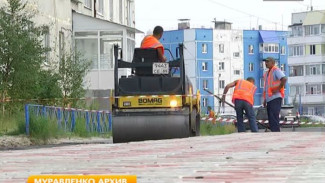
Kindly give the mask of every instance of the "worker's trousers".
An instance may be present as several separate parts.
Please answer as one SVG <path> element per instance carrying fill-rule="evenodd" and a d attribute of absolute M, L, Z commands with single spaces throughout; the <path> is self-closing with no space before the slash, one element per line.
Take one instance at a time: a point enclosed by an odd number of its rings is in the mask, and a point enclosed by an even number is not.
<path fill-rule="evenodd" d="M 245 132 L 246 130 L 245 126 L 243 122 L 243 118 L 244 110 L 249 122 L 250 128 L 252 132 L 258 132 L 258 127 L 256 121 L 255 112 L 254 114 L 253 106 L 249 103 L 247 101 L 243 100 L 236 99 L 235 102 L 235 107 L 237 118 L 237 126 L 238 132 Z"/>
<path fill-rule="evenodd" d="M 267 110 L 268 118 L 270 129 L 273 132 L 280 132 L 280 127 L 279 120 L 280 122 L 279 118 L 281 107 L 282 102 L 282 98 L 276 98 L 268 102 L 267 103 Z"/>

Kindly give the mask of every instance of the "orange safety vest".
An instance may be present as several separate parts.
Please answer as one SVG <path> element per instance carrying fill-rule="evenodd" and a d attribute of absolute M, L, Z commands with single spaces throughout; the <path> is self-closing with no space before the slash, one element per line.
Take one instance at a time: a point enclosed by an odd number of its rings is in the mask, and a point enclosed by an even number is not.
<path fill-rule="evenodd" d="M 214 118 L 215 117 L 215 113 L 211 110 L 210 112 L 209 110 L 209 118 Z"/>
<path fill-rule="evenodd" d="M 237 81 L 234 91 L 232 99 L 233 104 L 234 103 L 236 99 L 244 100 L 251 104 L 252 105 L 254 105 L 254 94 L 256 90 L 256 89 L 255 85 L 248 81 L 241 79 Z"/>
<path fill-rule="evenodd" d="M 160 40 L 157 40 L 154 36 L 150 35 L 148 36 L 146 36 L 141 43 L 141 48 L 161 48 L 162 50 L 162 54 L 164 54 L 164 49 L 163 45 L 158 41 Z"/>
<path fill-rule="evenodd" d="M 269 70 L 269 75 L 267 76 L 267 75 L 268 71 L 264 73 L 264 87 L 266 87 L 266 84 L 267 84 L 268 88 L 268 91 L 267 92 L 269 97 L 270 97 L 274 94 L 273 93 L 272 91 L 278 89 L 279 85 L 280 87 L 281 81 L 282 80 L 279 80 L 273 81 L 274 77 L 273 78 L 273 73 L 276 69 L 280 69 L 275 66 L 274 65 L 270 71 Z M 284 98 L 284 87 L 282 87 L 279 91 L 281 95 L 282 98 Z M 264 88 L 263 93 L 264 100 L 266 97 L 266 93 Z M 266 77 L 269 77 L 267 78 L 268 82 L 268 83 L 266 83 L 266 79 Z"/>

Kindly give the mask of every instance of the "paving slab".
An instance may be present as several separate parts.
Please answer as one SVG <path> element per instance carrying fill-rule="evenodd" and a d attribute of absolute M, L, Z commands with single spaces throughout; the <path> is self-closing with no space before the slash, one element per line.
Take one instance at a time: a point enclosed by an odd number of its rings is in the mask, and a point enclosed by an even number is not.
<path fill-rule="evenodd" d="M 100 174 L 115 175 L 119 174 L 128 175 L 137 175 L 137 181 L 141 183 L 153 182 L 157 183 L 164 182 L 195 182 L 250 183 L 319 183 L 325 183 L 325 132 L 280 132 L 278 133 L 238 133 L 227 135 L 197 137 L 178 139 L 137 142 L 118 144 L 86 144 L 19 150 L 6 150 L 0 151 L 0 183 L 15 183 L 26 182 L 29 175 L 50 174 L 76 174 L 81 175 Z"/>

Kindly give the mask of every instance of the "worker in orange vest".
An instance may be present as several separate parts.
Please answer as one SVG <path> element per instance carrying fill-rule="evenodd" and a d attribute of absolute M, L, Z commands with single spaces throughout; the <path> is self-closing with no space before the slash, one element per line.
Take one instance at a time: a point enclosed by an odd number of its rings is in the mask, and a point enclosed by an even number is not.
<path fill-rule="evenodd" d="M 233 104 L 234 102 L 237 119 L 237 126 L 238 132 L 245 132 L 246 130 L 245 126 L 243 122 L 243 115 L 244 111 L 249 120 L 249 124 L 250 126 L 251 132 L 258 132 L 258 128 L 257 126 L 255 114 L 253 109 L 254 101 L 254 94 L 256 90 L 256 86 L 254 85 L 255 81 L 254 78 L 250 77 L 245 80 L 242 79 L 236 80 L 230 83 L 225 87 L 221 101 L 223 106 L 225 102 L 225 97 L 229 89 L 230 88 L 235 87 L 232 99 Z"/>
<path fill-rule="evenodd" d="M 264 73 L 264 86 L 263 95 L 264 99 L 263 106 L 267 108 L 268 119 L 269 123 L 270 129 L 273 132 L 280 132 L 280 123 L 279 125 L 280 120 L 279 118 L 282 102 L 283 97 L 284 99 L 284 87 L 287 80 L 286 76 L 285 75 L 280 69 L 275 66 L 275 62 L 274 58 L 270 57 L 267 58 L 262 60 L 266 63 L 265 64 L 268 69 L 269 70 Z"/>
<path fill-rule="evenodd" d="M 212 109 L 209 105 L 208 108 L 208 119 L 212 119 L 211 123 L 212 121 L 212 124 L 216 124 L 216 120 L 214 111 Z"/>
<path fill-rule="evenodd" d="M 156 26 L 153 31 L 153 35 L 149 35 L 145 37 L 144 38 L 141 43 L 141 48 L 153 48 L 157 49 L 158 53 L 158 57 L 161 62 L 166 62 L 167 59 L 166 58 L 164 55 L 164 49 L 163 45 L 159 42 L 159 38 L 160 40 L 163 34 L 163 28 L 160 26 Z"/>

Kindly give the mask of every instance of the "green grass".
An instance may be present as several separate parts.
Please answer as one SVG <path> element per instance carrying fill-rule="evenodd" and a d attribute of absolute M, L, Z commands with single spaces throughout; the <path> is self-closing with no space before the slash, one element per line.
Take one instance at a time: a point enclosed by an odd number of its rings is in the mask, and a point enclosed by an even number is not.
<path fill-rule="evenodd" d="M 64 133 L 60 128 L 59 130 L 56 120 L 52 119 L 48 119 L 44 117 L 40 116 L 36 116 L 32 115 L 30 119 L 30 137 L 33 142 L 37 144 L 45 144 L 51 139 L 53 139 L 61 137 L 65 134 Z"/>
<path fill-rule="evenodd" d="M 312 122 L 313 124 L 301 124 L 300 127 L 325 127 L 325 124 L 320 122 L 320 124 L 315 124 L 313 123 L 317 123 L 318 122 L 308 120 L 306 119 L 302 119 L 301 122 L 303 122 L 307 123 Z"/>
<path fill-rule="evenodd" d="M 87 131 L 86 126 L 85 119 L 81 118 L 77 118 L 75 127 L 72 132 L 66 131 L 65 132 L 63 128 L 59 128 L 56 119 L 49 119 L 44 117 L 32 115 L 30 117 L 30 137 L 31 141 L 35 144 L 44 144 L 48 143 L 51 139 L 79 137 L 85 138 L 94 137 L 99 137 L 108 138 L 112 136 L 111 132 L 98 133 L 97 131 L 89 132 Z M 0 136 L 7 135 L 17 135 L 26 134 L 26 130 L 24 112 L 21 112 L 16 114 L 12 115 L 5 113 L 5 115 L 0 114 Z M 68 124 L 69 127 L 72 124 Z"/>
<path fill-rule="evenodd" d="M 321 124 L 323 123 L 319 124 L 311 124 L 313 125 L 305 124 L 301 124 L 300 127 L 308 128 L 309 127 L 325 127 L 325 124 Z"/>
<path fill-rule="evenodd" d="M 210 123 L 206 123 L 205 122 L 201 123 L 200 131 L 201 135 L 202 136 L 217 135 L 221 135 L 233 133 L 237 131 L 235 126 L 232 124 L 222 125 L 218 124 L 214 125 Z"/>
<path fill-rule="evenodd" d="M 0 136 L 5 135 L 15 135 L 24 134 L 25 132 L 25 120 L 24 115 L 23 113 L 11 114 L 6 113 L 4 114 L 0 114 Z"/>

